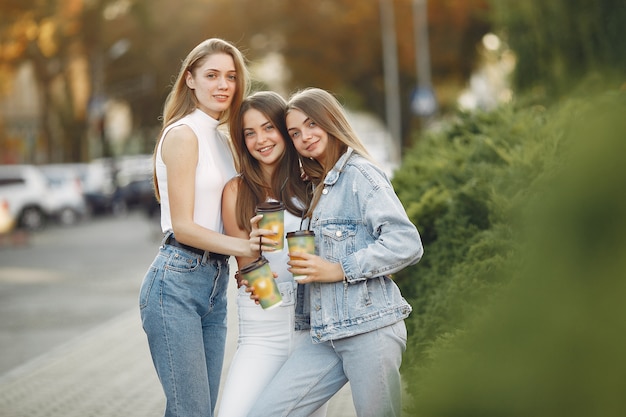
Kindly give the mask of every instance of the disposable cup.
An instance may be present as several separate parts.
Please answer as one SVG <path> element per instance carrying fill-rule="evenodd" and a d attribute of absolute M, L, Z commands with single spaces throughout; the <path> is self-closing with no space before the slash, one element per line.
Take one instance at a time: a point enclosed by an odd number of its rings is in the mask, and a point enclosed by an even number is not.
<path fill-rule="evenodd" d="M 274 246 L 275 251 L 281 251 L 284 247 L 284 205 L 282 202 L 274 201 L 269 201 L 257 205 L 256 210 L 257 215 L 262 213 L 263 217 L 259 222 L 259 228 L 272 230 L 276 235 L 266 236 L 276 242 L 276 246 Z"/>
<path fill-rule="evenodd" d="M 264 310 L 268 310 L 276 307 L 282 304 L 282 298 L 274 277 L 269 265 L 268 261 L 265 257 L 261 257 L 253 262 L 243 267 L 240 271 L 243 279 L 247 280 L 249 285 L 254 286 L 255 290 L 255 294 L 259 297 L 260 304 Z"/>
<path fill-rule="evenodd" d="M 290 260 L 299 260 L 303 258 L 291 255 L 294 252 L 301 252 L 311 254 L 315 254 L 315 235 L 313 231 L 309 230 L 297 230 L 299 231 L 288 232 L 286 236 L 290 254 Z M 305 275 L 292 274 L 296 281 L 305 277 Z"/>

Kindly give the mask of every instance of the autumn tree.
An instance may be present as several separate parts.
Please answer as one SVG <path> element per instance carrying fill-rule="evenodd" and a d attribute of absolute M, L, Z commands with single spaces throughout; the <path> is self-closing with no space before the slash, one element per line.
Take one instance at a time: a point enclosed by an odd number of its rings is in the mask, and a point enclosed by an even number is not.
<path fill-rule="evenodd" d="M 10 79 L 9 73 L 22 62 L 31 61 L 35 64 L 38 83 L 45 98 L 42 108 L 42 142 L 47 144 L 48 160 L 83 160 L 94 155 L 87 132 L 93 131 L 92 117 L 100 111 L 102 100 L 122 100 L 131 107 L 133 118 L 133 135 L 140 137 L 142 151 L 151 151 L 162 105 L 182 61 L 189 50 L 202 40 L 211 37 L 221 37 L 235 43 L 245 54 L 253 68 L 269 56 L 279 56 L 284 66 L 281 72 L 273 75 L 282 78 L 285 95 L 305 86 L 316 86 L 336 92 L 348 106 L 377 114 L 384 119 L 385 112 L 380 13 L 379 0 L 263 0 L 182 0 L 175 2 L 168 0 L 26 0 L 1 2 L 0 11 L 0 80 Z M 451 107 L 473 68 L 477 56 L 475 45 L 488 28 L 484 16 L 487 0 L 441 0 L 428 2 L 428 14 L 433 81 L 437 95 L 444 110 Z M 393 0 L 398 51 L 400 88 L 405 135 L 411 129 L 410 99 L 416 84 L 415 51 L 412 0 Z M 104 135 L 101 131 L 102 154 L 110 153 Z M 268 84 L 256 88 L 275 88 Z"/>
<path fill-rule="evenodd" d="M 71 158 L 78 158 L 82 152 L 81 141 L 84 130 L 87 98 L 79 81 L 84 79 L 85 63 L 81 59 L 83 46 L 80 40 L 82 28 L 78 21 L 80 13 L 80 1 L 59 2 L 51 1 L 22 1 L 20 2 L 3 2 L 0 8 L 2 19 L 0 23 L 0 41 L 2 45 L 0 60 L 4 92 L 8 88 L 7 83 L 18 66 L 27 61 L 32 63 L 41 95 L 39 117 L 40 133 L 39 142 L 43 144 L 48 160 L 55 160 L 59 154 L 69 153 Z"/>

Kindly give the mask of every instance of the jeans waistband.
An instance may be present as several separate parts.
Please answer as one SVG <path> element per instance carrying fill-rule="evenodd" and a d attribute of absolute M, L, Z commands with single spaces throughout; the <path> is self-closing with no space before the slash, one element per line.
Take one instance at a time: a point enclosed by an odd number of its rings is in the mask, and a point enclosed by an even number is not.
<path fill-rule="evenodd" d="M 208 258 L 215 260 L 224 262 L 228 262 L 230 255 L 227 255 L 210 252 L 184 244 L 176 240 L 173 233 L 169 233 L 170 234 L 164 238 L 164 244 L 174 246 L 201 256 L 204 256 L 206 251 L 207 257 Z"/>

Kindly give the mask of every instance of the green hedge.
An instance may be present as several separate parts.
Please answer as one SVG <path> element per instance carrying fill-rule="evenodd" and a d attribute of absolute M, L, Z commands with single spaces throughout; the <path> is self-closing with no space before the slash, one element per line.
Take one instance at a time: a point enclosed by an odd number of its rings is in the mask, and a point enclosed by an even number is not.
<path fill-rule="evenodd" d="M 559 327 L 540 327 L 554 318 L 557 324 L 580 323 L 581 315 L 576 303 L 589 287 L 568 286 L 569 279 L 584 278 L 563 273 L 559 268 L 572 263 L 587 267 L 585 245 L 593 243 L 606 248 L 602 233 L 615 234 L 610 222 L 595 230 L 604 206 L 607 211 L 601 221 L 615 220 L 616 212 L 624 208 L 603 205 L 618 194 L 622 204 L 626 201 L 624 165 L 603 163 L 603 157 L 615 162 L 622 156 L 626 141 L 626 102 L 622 94 L 614 93 L 592 98 L 571 98 L 549 109 L 540 106 L 504 107 L 490 113 L 462 114 L 446 128 L 424 136 L 406 156 L 393 181 L 399 196 L 424 239 L 425 255 L 420 263 L 399 273 L 395 278 L 415 310 L 407 321 L 409 340 L 402 371 L 409 397 L 406 404 L 407 415 L 549 415 L 531 413 L 531 405 L 517 405 L 545 377 L 547 385 L 563 379 L 556 373 L 565 361 L 546 367 L 549 357 L 567 349 L 567 343 L 578 343 L 578 332 L 566 333 L 559 339 Z M 606 171 L 601 195 L 597 192 L 603 167 Z M 590 284 L 595 283 L 596 270 L 586 270 Z M 534 358 L 543 348 L 546 357 L 534 364 Z M 518 407 L 523 413 L 507 413 L 507 407 Z M 618 245 L 624 245 L 626 231 L 623 227 Z M 596 198 L 599 203 L 580 205 L 590 198 Z M 624 224 L 626 211 L 622 210 L 618 223 Z M 490 389 L 501 399 L 490 401 Z M 509 362 L 508 354 L 517 355 L 515 364 Z M 574 254 L 564 251 L 562 246 L 580 251 Z M 560 312 L 560 295 L 567 297 Z M 518 381 L 509 391 L 506 382 Z M 527 372 L 537 372 L 537 382 Z M 498 413 L 490 413 L 490 407 L 497 407 Z M 551 264 L 554 255 L 558 255 L 556 265 Z M 599 287 L 593 294 L 604 295 Z M 585 319 L 580 326 L 591 324 Z"/>

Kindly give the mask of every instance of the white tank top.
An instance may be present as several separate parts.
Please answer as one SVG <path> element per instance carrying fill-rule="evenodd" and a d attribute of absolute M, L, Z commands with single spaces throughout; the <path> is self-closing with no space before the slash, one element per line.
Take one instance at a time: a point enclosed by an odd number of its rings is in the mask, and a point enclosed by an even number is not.
<path fill-rule="evenodd" d="M 168 189 L 167 170 L 162 158 L 161 150 L 164 136 L 175 126 L 186 125 L 190 127 L 198 139 L 198 163 L 196 167 L 194 212 L 193 217 L 194 222 L 208 229 L 218 232 L 223 234 L 223 224 L 221 214 L 221 204 L 222 192 L 225 185 L 236 173 L 232 153 L 225 135 L 217 130 L 219 122 L 197 108 L 196 110 L 167 127 L 159 141 L 156 155 L 155 168 L 161 203 L 161 227 L 163 232 L 172 231 L 172 225 Z"/>

